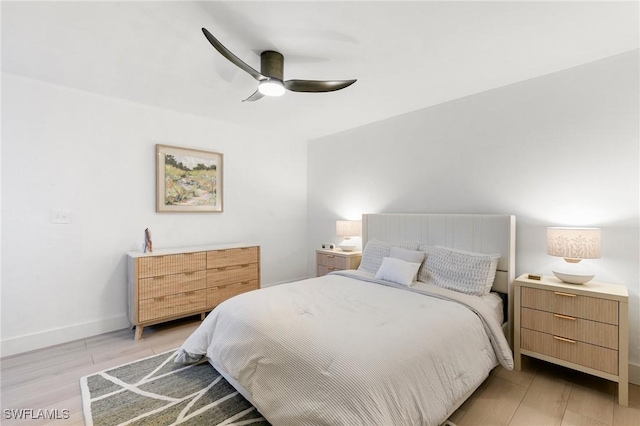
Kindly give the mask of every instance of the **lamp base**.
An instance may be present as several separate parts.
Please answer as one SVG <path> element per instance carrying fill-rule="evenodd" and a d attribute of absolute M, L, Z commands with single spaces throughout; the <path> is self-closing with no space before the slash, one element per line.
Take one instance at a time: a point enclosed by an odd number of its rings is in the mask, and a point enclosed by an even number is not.
<path fill-rule="evenodd" d="M 348 242 L 345 244 L 339 244 L 338 246 L 341 250 L 346 252 L 350 252 L 355 250 L 356 246 L 351 244 Z"/>
<path fill-rule="evenodd" d="M 338 244 L 338 247 L 343 251 L 347 252 L 354 251 L 356 247 L 356 244 L 349 238 L 345 238 L 343 241 Z"/>
<path fill-rule="evenodd" d="M 584 284 L 592 280 L 595 275 L 589 274 L 582 275 L 580 274 L 573 274 L 565 272 L 552 271 L 555 276 L 560 280 L 566 283 L 579 285 Z"/>

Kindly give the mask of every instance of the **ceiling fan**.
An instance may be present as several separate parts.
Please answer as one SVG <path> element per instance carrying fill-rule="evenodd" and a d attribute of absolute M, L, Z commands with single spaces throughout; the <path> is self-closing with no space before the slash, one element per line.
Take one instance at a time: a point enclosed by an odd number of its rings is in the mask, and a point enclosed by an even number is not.
<path fill-rule="evenodd" d="M 207 29 L 202 28 L 204 35 L 217 51 L 235 65 L 252 76 L 256 80 L 259 82 L 258 88 L 253 94 L 242 101 L 255 101 L 260 99 L 265 96 L 279 96 L 285 93 L 285 89 L 295 92 L 329 92 L 339 90 L 347 87 L 356 82 L 356 79 L 346 80 L 331 80 L 327 81 L 315 80 L 283 80 L 284 57 L 281 53 L 274 51 L 268 50 L 261 53 L 261 66 L 260 73 L 236 56 L 219 42 Z"/>

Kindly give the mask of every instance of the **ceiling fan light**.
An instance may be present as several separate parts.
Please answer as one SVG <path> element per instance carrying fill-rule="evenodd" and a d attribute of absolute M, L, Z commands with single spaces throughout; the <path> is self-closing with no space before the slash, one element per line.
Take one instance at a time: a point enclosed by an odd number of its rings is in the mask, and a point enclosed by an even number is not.
<path fill-rule="evenodd" d="M 269 80 L 261 81 L 258 87 L 258 91 L 262 94 L 266 96 L 280 96 L 284 94 L 285 90 L 284 84 L 280 80 L 274 79 Z"/>

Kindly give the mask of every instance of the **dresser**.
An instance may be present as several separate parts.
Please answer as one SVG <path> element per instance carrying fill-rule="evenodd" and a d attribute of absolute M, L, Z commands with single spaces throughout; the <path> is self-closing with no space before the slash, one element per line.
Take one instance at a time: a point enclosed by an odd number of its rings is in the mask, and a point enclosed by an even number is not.
<path fill-rule="evenodd" d="M 522 355 L 530 356 L 607 379 L 618 383 L 618 401 L 620 405 L 628 406 L 628 292 L 626 287 L 595 282 L 578 285 L 564 283 L 553 277 L 544 277 L 540 280 L 529 279 L 526 273 L 515 280 L 514 285 L 514 335 L 515 369 L 520 371 Z"/>
<path fill-rule="evenodd" d="M 152 253 L 132 252 L 127 253 L 128 265 L 128 289 L 129 319 L 132 325 L 136 327 L 135 340 L 141 339 L 144 327 L 184 317 L 200 314 L 203 320 L 206 313 L 225 300 L 238 294 L 260 288 L 260 247 L 256 245 L 238 244 L 215 245 L 156 250 Z"/>
<path fill-rule="evenodd" d="M 316 250 L 317 272 L 317 276 L 323 276 L 330 272 L 337 270 L 357 269 L 360 264 L 362 256 L 362 251 L 355 251 L 347 252 L 339 250 L 323 249 Z"/>

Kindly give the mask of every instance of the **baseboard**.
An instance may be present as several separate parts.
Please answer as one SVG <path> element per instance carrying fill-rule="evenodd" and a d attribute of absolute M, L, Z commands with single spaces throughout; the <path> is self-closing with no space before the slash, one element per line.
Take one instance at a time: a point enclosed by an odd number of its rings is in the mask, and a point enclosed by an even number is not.
<path fill-rule="evenodd" d="M 119 316 L 91 322 L 41 332 L 2 340 L 0 348 L 0 357 L 4 357 L 43 348 L 93 336 L 100 334 L 123 329 L 131 326 L 126 315 Z"/>
<path fill-rule="evenodd" d="M 640 386 L 640 365 L 629 363 L 629 382 L 634 384 Z"/>

